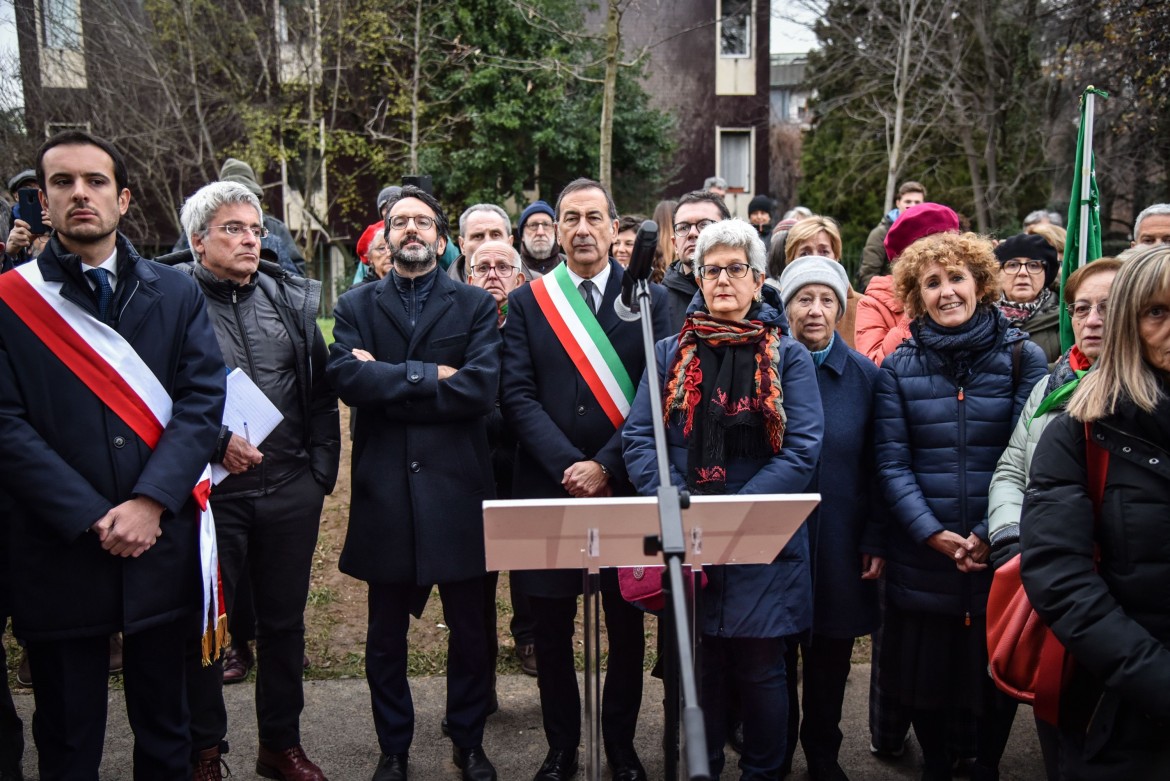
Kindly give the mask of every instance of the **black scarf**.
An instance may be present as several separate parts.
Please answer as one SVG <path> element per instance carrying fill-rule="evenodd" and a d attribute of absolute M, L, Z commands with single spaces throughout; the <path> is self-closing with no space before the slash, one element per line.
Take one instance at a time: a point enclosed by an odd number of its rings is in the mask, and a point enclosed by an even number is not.
<path fill-rule="evenodd" d="M 958 326 L 948 327 L 939 325 L 926 314 L 911 323 L 911 330 L 916 340 L 932 358 L 941 364 L 946 373 L 962 384 L 970 373 L 972 364 L 989 351 L 994 348 L 999 338 L 999 321 L 1002 316 L 998 310 L 980 303 L 971 318 Z"/>

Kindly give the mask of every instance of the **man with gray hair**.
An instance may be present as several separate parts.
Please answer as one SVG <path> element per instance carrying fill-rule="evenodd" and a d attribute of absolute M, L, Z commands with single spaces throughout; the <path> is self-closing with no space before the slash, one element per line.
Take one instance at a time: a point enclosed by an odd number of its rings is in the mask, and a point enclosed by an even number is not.
<path fill-rule="evenodd" d="M 711 176 L 704 180 L 702 190 L 706 191 L 723 198 L 727 192 L 728 184 L 724 178 L 717 176 Z"/>
<path fill-rule="evenodd" d="M 1157 244 L 1170 244 L 1170 203 L 1160 203 L 1149 206 L 1140 213 L 1135 220 L 1131 247 L 1144 246 L 1148 247 Z"/>
<path fill-rule="evenodd" d="M 1026 228 L 1033 225 L 1048 224 L 1058 227 L 1063 227 L 1061 215 L 1057 212 L 1048 210 L 1036 210 L 1029 213 L 1023 220 L 1023 226 Z"/>
<path fill-rule="evenodd" d="M 259 737 L 258 774 L 288 781 L 317 781 L 326 775 L 306 757 L 301 745 L 300 714 L 303 709 L 304 611 L 324 496 L 332 491 L 338 471 L 340 443 L 337 397 L 325 379 L 326 344 L 315 322 L 320 296 L 320 282 L 288 274 L 281 266 L 260 259 L 260 243 L 267 233 L 258 199 L 244 184 L 221 181 L 205 185 L 184 203 L 180 219 L 191 246 L 191 261 L 180 266 L 200 284 L 227 370 L 240 369 L 280 411 L 283 419 L 261 443 L 245 422 L 242 432 L 222 427 L 212 463 L 220 463 L 230 474 L 212 490 L 225 599 L 230 609 L 243 578 L 249 581 L 255 613 L 258 666 L 255 697 Z M 204 668 L 194 658 L 188 669 L 192 743 L 196 781 L 221 778 L 220 753 L 226 746 L 227 719 L 222 697 L 222 661 Z"/>
<path fill-rule="evenodd" d="M 487 203 L 478 203 L 467 208 L 460 216 L 458 243 L 460 254 L 447 270 L 449 277 L 468 283 L 467 259 L 471 258 L 479 247 L 487 241 L 507 241 L 511 233 L 511 223 L 506 211 L 498 205 Z"/>

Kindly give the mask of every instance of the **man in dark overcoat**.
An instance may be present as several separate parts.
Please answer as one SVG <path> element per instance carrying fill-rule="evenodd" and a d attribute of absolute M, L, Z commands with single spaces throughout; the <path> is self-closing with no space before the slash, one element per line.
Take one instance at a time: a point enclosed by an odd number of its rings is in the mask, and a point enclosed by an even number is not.
<path fill-rule="evenodd" d="M 0 454 L 0 485 L 11 494 L 11 566 L 15 633 L 25 641 L 35 685 L 36 712 L 33 727 L 41 779 L 97 779 L 105 732 L 110 633 L 124 632 L 124 678 L 128 717 L 135 736 L 134 778 L 186 780 L 190 753 L 184 659 L 188 646 L 198 641 L 202 606 L 197 505 L 192 493 L 215 447 L 224 404 L 224 365 L 200 291 L 186 274 L 142 260 L 116 227 L 131 201 L 122 157 L 110 143 L 75 130 L 51 137 L 39 151 L 37 169 L 42 205 L 53 216 L 54 234 L 38 261 L 0 276 Z M 154 447 L 74 371 L 78 364 L 50 348 L 13 308 L 11 292 L 28 279 L 43 278 L 43 289 L 56 290 L 80 330 L 113 328 L 117 345 L 128 346 L 171 399 L 171 415 Z M 131 370 L 123 365 L 115 370 L 124 377 Z"/>
<path fill-rule="evenodd" d="M 511 294 L 505 330 L 505 373 L 502 385 L 502 408 L 520 443 L 514 471 L 514 499 L 635 495 L 625 473 L 621 448 L 621 418 L 610 417 L 560 340 L 530 283 Z M 566 257 L 568 295 L 581 295 L 592 315 L 581 320 L 585 329 L 599 328 L 635 387 L 646 367 L 640 323 L 620 320 L 613 306 L 621 291 L 623 268 L 608 256 L 619 218 L 612 198 L 599 182 L 579 178 L 565 187 L 556 204 L 557 235 Z M 577 596 L 583 588 L 580 570 L 516 573 L 512 583 L 529 594 L 536 621 L 535 640 L 542 711 L 549 751 L 535 781 L 561 781 L 575 774 L 580 733 L 580 695 L 574 667 L 572 638 Z M 600 579 L 609 645 L 608 663 L 602 703 L 603 737 L 610 768 L 616 781 L 635 781 L 647 777 L 632 744 L 641 700 L 644 647 L 643 614 L 620 597 L 615 571 L 605 570 Z M 664 289 L 652 285 L 652 315 L 657 340 L 670 334 Z M 558 284 L 555 273 L 544 276 L 542 284 Z"/>
<path fill-rule="evenodd" d="M 482 748 L 482 736 L 490 698 L 487 640 L 481 614 L 485 567 L 482 501 L 495 497 L 485 418 L 495 404 L 500 365 L 497 306 L 489 292 L 454 281 L 436 268 L 448 240 L 448 222 L 436 199 L 420 189 L 407 185 L 390 207 L 385 228 L 394 259 L 390 273 L 377 283 L 356 287 L 339 299 L 327 375 L 346 404 L 358 411 L 352 455 L 352 499 L 347 537 L 340 559 L 340 570 L 370 585 L 366 668 L 381 753 L 374 781 L 399 781 L 407 777 L 407 754 L 413 735 L 414 713 L 406 677 L 408 615 L 419 615 L 432 586 L 437 583 L 449 631 L 447 715 L 455 762 L 467 780 L 488 781 L 496 775 Z"/>

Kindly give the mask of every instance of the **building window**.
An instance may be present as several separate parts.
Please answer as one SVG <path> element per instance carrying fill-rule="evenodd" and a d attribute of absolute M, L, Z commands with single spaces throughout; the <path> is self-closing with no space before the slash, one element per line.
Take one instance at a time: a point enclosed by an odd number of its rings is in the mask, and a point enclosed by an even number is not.
<path fill-rule="evenodd" d="M 752 130 L 733 130 L 719 129 L 719 175 L 727 181 L 729 192 L 751 192 L 752 152 Z"/>
<path fill-rule="evenodd" d="M 82 37 L 79 0 L 43 0 L 41 7 L 42 13 L 42 27 L 45 47 L 52 49 L 80 50 Z"/>
<path fill-rule="evenodd" d="M 91 132 L 91 126 L 89 122 L 47 122 L 45 126 L 45 134 L 47 139 L 59 133 L 66 131 L 77 130 L 87 132 Z"/>
<path fill-rule="evenodd" d="M 751 53 L 751 0 L 722 0 L 721 5 L 720 32 L 720 57 L 749 57 Z"/>

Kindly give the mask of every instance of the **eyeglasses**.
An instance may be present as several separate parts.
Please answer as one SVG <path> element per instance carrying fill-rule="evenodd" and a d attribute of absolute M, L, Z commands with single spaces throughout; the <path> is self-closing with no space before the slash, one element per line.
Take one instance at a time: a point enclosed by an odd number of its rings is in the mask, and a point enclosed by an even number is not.
<path fill-rule="evenodd" d="M 734 279 L 740 279 L 746 277 L 751 268 L 748 264 L 735 262 L 724 266 L 704 265 L 699 268 L 699 274 L 704 280 L 709 281 L 717 280 L 722 272 L 726 271 L 729 278 Z"/>
<path fill-rule="evenodd" d="M 688 235 L 692 227 L 697 229 L 700 233 L 707 227 L 715 223 L 717 220 L 706 219 L 696 222 L 682 222 L 676 223 L 672 226 L 675 237 L 683 238 Z"/>
<path fill-rule="evenodd" d="M 1036 260 L 1029 260 L 1023 263 L 1018 260 L 1009 260 L 1003 263 L 1002 268 L 1007 274 L 1015 274 L 1019 272 L 1021 268 L 1025 268 L 1029 274 L 1038 274 L 1044 272 L 1044 262 Z"/>
<path fill-rule="evenodd" d="M 397 215 L 391 217 L 389 221 L 392 229 L 399 230 L 405 229 L 410 221 L 413 221 L 417 229 L 422 230 L 427 230 L 436 224 L 435 218 L 419 215 Z"/>
<path fill-rule="evenodd" d="M 375 246 L 370 246 L 367 251 L 367 255 L 377 253 L 390 252 L 390 248 L 388 244 L 383 243 Z"/>
<path fill-rule="evenodd" d="M 481 263 L 469 267 L 470 275 L 476 277 L 487 277 L 490 272 L 494 270 L 499 278 L 504 279 L 510 278 L 517 268 L 510 264 L 503 263 L 494 265 L 487 263 Z"/>
<path fill-rule="evenodd" d="M 209 229 L 213 228 L 223 230 L 228 236 L 235 237 L 243 236 L 247 231 L 256 239 L 261 240 L 265 238 L 269 235 L 269 231 L 265 227 L 257 226 L 247 226 L 240 223 L 231 223 L 223 225 L 208 226 Z"/>
<path fill-rule="evenodd" d="M 1083 320 L 1087 318 L 1091 312 L 1095 309 L 1099 317 L 1104 319 L 1106 315 L 1108 301 L 1104 300 L 1094 304 L 1083 301 L 1077 301 L 1065 308 L 1073 319 L 1079 320 Z"/>
<path fill-rule="evenodd" d="M 524 232 L 528 232 L 535 233 L 541 231 L 552 232 L 553 228 L 553 223 L 550 221 L 536 221 L 530 220 L 524 224 Z"/>

